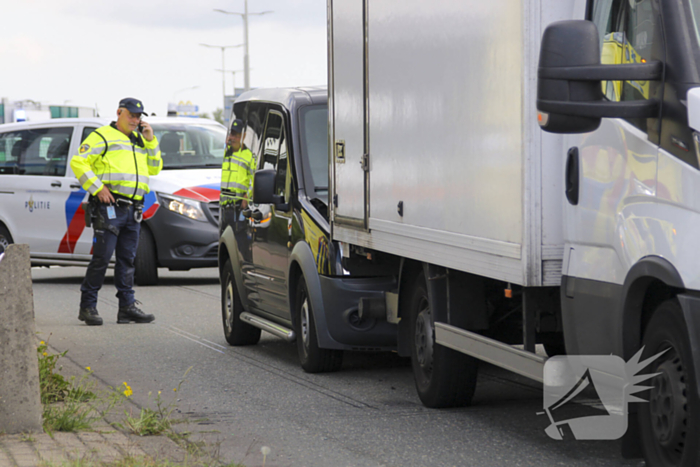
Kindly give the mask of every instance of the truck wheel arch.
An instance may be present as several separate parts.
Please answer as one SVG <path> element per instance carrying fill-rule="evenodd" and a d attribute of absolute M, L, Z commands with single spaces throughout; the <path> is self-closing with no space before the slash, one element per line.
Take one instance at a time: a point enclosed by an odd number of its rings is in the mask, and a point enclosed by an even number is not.
<path fill-rule="evenodd" d="M 676 268 L 667 260 L 658 256 L 647 256 L 642 258 L 629 270 L 623 286 L 622 297 L 622 353 L 625 360 L 629 359 L 639 349 L 644 329 L 657 305 L 685 290 L 685 286 L 681 277 Z"/>

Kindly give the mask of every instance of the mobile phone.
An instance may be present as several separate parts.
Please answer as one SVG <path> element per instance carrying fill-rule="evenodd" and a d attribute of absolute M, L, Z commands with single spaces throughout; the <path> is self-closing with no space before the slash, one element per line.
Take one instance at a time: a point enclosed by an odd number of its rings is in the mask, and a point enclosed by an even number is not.
<path fill-rule="evenodd" d="M 138 130 L 138 132 L 143 133 L 144 127 L 142 122 L 140 120 L 140 122 L 137 128 Z"/>

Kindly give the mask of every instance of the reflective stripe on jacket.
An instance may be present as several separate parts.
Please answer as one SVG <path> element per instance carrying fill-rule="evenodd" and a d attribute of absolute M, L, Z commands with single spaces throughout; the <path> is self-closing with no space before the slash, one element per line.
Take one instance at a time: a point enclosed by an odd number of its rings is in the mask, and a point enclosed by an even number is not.
<path fill-rule="evenodd" d="M 224 158 L 222 169 L 221 189 L 233 194 L 234 196 L 248 199 L 252 198 L 253 177 L 255 170 L 255 159 L 251 151 L 247 148 L 243 148 L 237 152 L 233 152 L 232 148 L 228 145 Z"/>
<path fill-rule="evenodd" d="M 157 139 L 155 138 L 150 142 L 141 137 L 144 147 L 135 144 L 139 135 L 134 131 L 134 143 L 129 137 L 109 124 L 92 132 L 81 144 L 78 154 L 73 156 L 70 165 L 75 175 L 84 189 L 94 196 L 105 186 L 112 192 L 138 200 L 142 199 L 150 190 L 149 185 L 149 177 L 159 173 L 163 164 Z"/>

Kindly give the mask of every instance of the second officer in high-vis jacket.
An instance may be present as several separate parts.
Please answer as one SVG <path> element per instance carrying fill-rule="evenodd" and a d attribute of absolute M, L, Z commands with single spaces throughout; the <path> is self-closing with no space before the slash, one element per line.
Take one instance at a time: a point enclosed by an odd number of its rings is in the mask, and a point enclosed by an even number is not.
<path fill-rule="evenodd" d="M 140 119 L 145 114 L 143 104 L 138 99 L 126 98 L 120 101 L 116 121 L 95 130 L 82 142 L 77 155 L 72 158 L 70 165 L 83 188 L 90 193 L 90 203 L 94 228 L 93 256 L 81 287 L 80 309 L 78 319 L 89 325 L 100 325 L 104 322 L 97 312 L 97 295 L 103 284 L 106 270 L 114 252 L 116 259 L 114 278 L 119 304 L 117 323 L 149 323 L 155 319 L 154 315 L 145 313 L 137 307 L 133 287 L 135 266 L 134 261 L 138 244 L 142 214 L 143 198 L 149 191 L 149 177 L 159 173 L 163 165 L 157 139 L 150 125 Z"/>

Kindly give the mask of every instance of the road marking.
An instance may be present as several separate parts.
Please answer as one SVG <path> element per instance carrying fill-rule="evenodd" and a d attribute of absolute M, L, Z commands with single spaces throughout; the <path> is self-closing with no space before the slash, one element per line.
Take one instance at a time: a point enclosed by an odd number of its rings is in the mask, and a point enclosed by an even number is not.
<path fill-rule="evenodd" d="M 185 338 L 205 347 L 225 355 L 225 352 L 205 344 L 195 339 L 180 333 L 172 329 L 168 329 L 168 331 Z"/>

